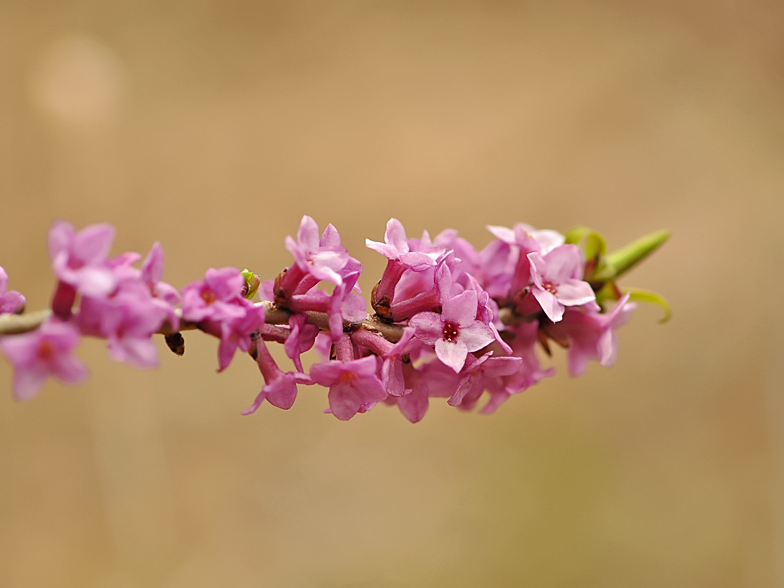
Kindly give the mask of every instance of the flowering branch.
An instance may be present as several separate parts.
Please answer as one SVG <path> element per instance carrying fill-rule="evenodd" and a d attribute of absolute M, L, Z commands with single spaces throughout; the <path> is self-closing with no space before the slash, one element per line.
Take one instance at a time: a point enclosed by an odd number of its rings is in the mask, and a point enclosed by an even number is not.
<path fill-rule="evenodd" d="M 161 333 L 174 354 L 184 354 L 183 331 L 199 330 L 219 339 L 218 372 L 227 368 L 238 348 L 257 362 L 265 383 L 252 405 L 243 414 L 253 413 L 265 401 L 284 410 L 294 405 L 299 385 L 319 384 L 329 388 L 328 410 L 344 421 L 381 403 L 394 404 L 414 423 L 426 413 L 430 398 L 448 397 L 448 404 L 470 411 L 487 391 L 489 397 L 481 412 L 491 413 L 508 398 L 555 372 L 553 368 L 542 369 L 536 350 L 539 346 L 550 356 L 550 341 L 568 350 L 568 369 L 572 375 L 581 375 L 590 359 L 612 366 L 617 353 L 616 329 L 629 319 L 637 300 L 659 304 L 670 315 L 664 299 L 648 290 L 621 290 L 615 280 L 668 240 L 668 231 L 653 233 L 609 255 L 602 235 L 582 227 L 563 235 L 518 224 L 514 228 L 488 227 L 496 239 L 479 252 L 450 229 L 431 239 L 426 231 L 420 239 L 408 238 L 400 221 L 389 220 L 383 243 L 367 240 L 367 247 L 387 257 L 387 267 L 370 296 L 370 315 L 356 285 L 363 266 L 342 247 L 337 230 L 330 224 L 321 235 L 314 220 L 304 216 L 296 238 L 288 237 L 285 244 L 296 261 L 275 279 L 264 281 L 250 271 L 232 268 L 208 269 L 204 279 L 177 290 L 163 281 L 163 250 L 157 242 L 137 270 L 140 254 L 130 252 L 108 258 L 115 231 L 110 225 L 92 225 L 77 233 L 70 224 L 56 221 L 49 233 L 49 250 L 57 282 L 50 309 L 25 314 L 22 294 L 6 290 L 7 274 L 0 267 L 0 350 L 14 367 L 13 391 L 17 400 L 34 397 L 50 375 L 72 384 L 86 379 L 89 371 L 72 352 L 83 335 L 107 339 L 110 357 L 143 369 L 158 366 L 157 349 L 150 338 Z M 267 349 L 267 342 L 282 344 L 295 369 L 283 372 Z M 300 355 L 315 347 L 322 359 L 305 372 Z"/>

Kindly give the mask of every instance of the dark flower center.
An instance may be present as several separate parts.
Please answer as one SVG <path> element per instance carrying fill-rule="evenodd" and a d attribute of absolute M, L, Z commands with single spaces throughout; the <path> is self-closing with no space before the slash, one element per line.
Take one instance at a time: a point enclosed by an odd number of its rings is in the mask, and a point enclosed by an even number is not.
<path fill-rule="evenodd" d="M 455 342 L 459 335 L 459 327 L 457 324 L 447 321 L 445 321 L 443 329 L 443 337 L 445 341 L 450 342 Z"/>
<path fill-rule="evenodd" d="M 38 356 L 40 359 L 47 360 L 52 358 L 55 354 L 54 348 L 48 340 L 44 340 L 39 343 L 38 349 Z"/>
<path fill-rule="evenodd" d="M 205 301 L 207 305 L 211 305 L 216 300 L 216 296 L 215 293 L 209 290 L 206 290 L 202 292 L 201 296 L 204 301 Z"/>

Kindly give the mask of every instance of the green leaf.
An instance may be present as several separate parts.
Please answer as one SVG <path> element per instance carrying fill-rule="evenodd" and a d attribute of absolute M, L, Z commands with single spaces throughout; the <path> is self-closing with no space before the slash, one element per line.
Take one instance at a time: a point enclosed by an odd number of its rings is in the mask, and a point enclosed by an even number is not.
<path fill-rule="evenodd" d="M 565 244 L 578 244 L 583 237 L 592 231 L 592 229 L 585 227 L 580 226 L 570 229 L 565 235 Z"/>
<path fill-rule="evenodd" d="M 598 280 L 604 280 L 615 279 L 628 271 L 662 245 L 669 239 L 671 232 L 667 230 L 662 230 L 645 236 L 620 249 L 606 256 L 606 266 L 601 272 L 597 272 L 594 278 Z"/>
<path fill-rule="evenodd" d="M 606 251 L 606 242 L 601 234 L 586 227 L 577 227 L 570 230 L 565 236 L 567 244 L 575 244 L 580 246 L 584 251 L 587 259 L 592 259 L 605 255 Z"/>
<path fill-rule="evenodd" d="M 624 293 L 630 293 L 630 301 L 636 301 L 655 304 L 662 308 L 665 314 L 659 322 L 664 323 L 670 319 L 672 314 L 670 306 L 662 296 L 654 292 L 636 288 L 630 288 L 628 289 L 624 289 Z"/>

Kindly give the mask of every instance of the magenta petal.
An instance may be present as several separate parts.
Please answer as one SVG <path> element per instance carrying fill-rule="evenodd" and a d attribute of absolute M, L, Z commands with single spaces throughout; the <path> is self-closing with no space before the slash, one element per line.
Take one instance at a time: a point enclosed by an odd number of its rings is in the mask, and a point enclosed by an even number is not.
<path fill-rule="evenodd" d="M 89 375 L 89 371 L 82 361 L 73 356 L 60 356 L 53 361 L 52 368 L 52 374 L 68 384 L 78 384 L 85 380 Z"/>
<path fill-rule="evenodd" d="M 150 339 L 135 338 L 123 337 L 125 338 L 112 340 L 108 344 L 108 348 L 112 359 L 126 363 L 137 368 L 153 368 L 158 367 L 158 362 L 157 349 L 155 343 Z"/>
<path fill-rule="evenodd" d="M 409 319 L 409 326 L 416 328 L 416 337 L 428 345 L 434 345 L 437 340 L 441 339 L 443 330 L 443 321 L 440 315 L 434 312 L 424 311 L 416 314 Z"/>
<path fill-rule="evenodd" d="M 295 376 L 290 372 L 282 375 L 265 386 L 267 401 L 274 406 L 286 410 L 290 409 L 295 401 L 298 393 Z"/>
<path fill-rule="evenodd" d="M 617 338 L 615 334 L 611 329 L 608 329 L 602 333 L 597 344 L 597 348 L 599 353 L 599 359 L 602 366 L 606 367 L 610 367 L 614 364 L 617 357 Z"/>
<path fill-rule="evenodd" d="M 472 290 L 466 290 L 459 295 L 447 300 L 443 302 L 442 316 L 444 321 L 449 321 L 457 323 L 462 327 L 469 326 L 475 321 L 477 312 L 477 292 Z"/>
<path fill-rule="evenodd" d="M 266 398 L 266 386 L 257 396 L 252 405 L 246 409 L 241 412 L 242 415 L 249 415 L 255 413 Z"/>
<path fill-rule="evenodd" d="M 50 258 L 54 260 L 60 252 L 67 252 L 68 247 L 75 236 L 75 231 L 73 225 L 64 221 L 55 221 L 50 229 L 48 236 L 48 247 Z"/>
<path fill-rule="evenodd" d="M 391 218 L 387 224 L 385 234 L 385 242 L 396 249 L 399 254 L 408 253 L 409 251 L 405 230 L 401 222 L 395 218 Z"/>
<path fill-rule="evenodd" d="M 410 422 L 415 423 L 419 422 L 425 415 L 429 406 L 429 401 L 427 396 L 414 390 L 404 396 L 399 398 L 397 402 L 399 408 L 402 413 Z"/>
<path fill-rule="evenodd" d="M 225 370 L 230 364 L 238 346 L 237 340 L 232 338 L 222 338 L 219 344 L 218 353 L 219 367 L 218 372 Z"/>
<path fill-rule="evenodd" d="M 77 234 L 72 243 L 72 254 L 81 261 L 87 264 L 97 263 L 103 261 L 108 255 L 115 235 L 115 231 L 114 227 L 108 224 L 96 224 L 85 228 Z"/>
<path fill-rule="evenodd" d="M 573 279 L 569 279 L 557 285 L 557 297 L 560 303 L 567 306 L 583 305 L 595 300 L 595 294 L 590 285 L 584 281 Z"/>
<path fill-rule="evenodd" d="M 563 318 L 564 307 L 553 294 L 539 287 L 533 287 L 531 291 L 534 296 L 539 303 L 547 317 L 553 322 L 558 322 Z"/>
<path fill-rule="evenodd" d="M 556 283 L 563 283 L 564 281 L 576 278 L 580 275 L 582 265 L 579 248 L 576 245 L 568 244 L 553 249 L 543 257 L 546 261 L 546 268 L 545 273 L 550 280 Z"/>
<path fill-rule="evenodd" d="M 107 295 L 113 291 L 116 285 L 116 278 L 114 274 L 110 269 L 100 266 L 87 266 L 78 271 L 78 283 L 75 284 L 80 292 L 86 296 L 95 297 L 101 297 Z"/>
<path fill-rule="evenodd" d="M 493 331 L 488 325 L 477 320 L 472 325 L 464 327 L 460 330 L 459 339 L 466 347 L 469 352 L 477 351 L 490 344 L 494 339 Z"/>
<path fill-rule="evenodd" d="M 447 342 L 442 339 L 435 341 L 435 350 L 438 357 L 443 363 L 451 368 L 458 373 L 464 366 L 468 352 L 465 344 L 459 339 L 455 342 Z"/>
<path fill-rule="evenodd" d="M 342 384 L 336 384 L 330 388 L 328 395 L 329 405 L 332 412 L 339 420 L 347 421 L 357 413 L 361 406 L 363 401 L 362 395 L 354 387 Z"/>
<path fill-rule="evenodd" d="M 162 279 L 164 263 L 164 254 L 160 243 L 156 241 L 153 245 L 147 257 L 142 264 L 141 270 L 142 278 L 147 284 L 155 285 Z"/>
<path fill-rule="evenodd" d="M 318 225 L 312 217 L 305 215 L 302 219 L 298 230 L 297 237 L 300 246 L 302 246 L 309 252 L 315 251 L 319 249 L 319 242 Z"/>
<path fill-rule="evenodd" d="M 43 366 L 34 366 L 31 368 L 23 369 L 19 368 L 15 369 L 13 377 L 13 391 L 15 399 L 20 401 L 27 400 L 37 395 L 47 378 L 48 372 Z"/>
<path fill-rule="evenodd" d="M 336 249 L 342 247 L 339 233 L 334 225 L 333 226 L 330 222 L 325 228 L 322 234 L 319 244 L 320 248 Z"/>

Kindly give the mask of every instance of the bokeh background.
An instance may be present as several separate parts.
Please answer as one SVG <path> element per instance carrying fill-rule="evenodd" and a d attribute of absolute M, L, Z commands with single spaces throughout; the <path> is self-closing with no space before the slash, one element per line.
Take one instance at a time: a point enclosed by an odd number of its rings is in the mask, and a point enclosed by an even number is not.
<path fill-rule="evenodd" d="M 490 241 L 484 225 L 522 222 L 563 231 L 580 223 L 602 231 L 613 248 L 661 227 L 673 230 L 672 241 L 622 283 L 663 292 L 673 305 L 674 320 L 661 327 L 659 308 L 642 306 L 620 334 L 619 362 L 609 370 L 593 364 L 584 378 L 569 379 L 560 352 L 553 361 L 560 373 L 511 400 L 493 417 L 460 412 L 436 402 L 422 423 L 411 425 L 393 408 L 381 406 L 344 424 L 325 414 L 326 390 L 306 387 L 290 412 L 266 406 L 252 417 L 239 416 L 263 384 L 254 364 L 238 356 L 227 372 L 217 375 L 216 341 L 191 334 L 183 359 L 161 347 L 161 368 L 144 373 L 110 361 L 100 341 L 85 341 L 78 352 L 93 370 L 89 383 L 73 389 L 49 382 L 38 399 L 23 404 L 11 400 L 9 364 L 0 366 L 0 585 L 114 588 L 492 586 L 593 587 L 771 587 L 784 585 L 784 329 L 780 307 L 784 208 L 784 3 L 760 1 L 566 2 L 252 2 L 237 0 L 189 2 L 7 1 L 0 4 L 0 261 L 33 310 L 46 307 L 53 287 L 45 238 L 52 219 L 65 218 L 79 227 L 104 220 L 117 226 L 116 251 L 146 251 L 158 239 L 167 253 L 165 279 L 179 287 L 201 277 L 207 267 L 246 266 L 269 278 L 291 262 L 282 242 L 305 214 L 338 227 L 349 250 L 364 263 L 366 293 L 384 268 L 380 256 L 364 248 L 364 238 L 382 239 L 387 218 L 398 217 L 412 235 L 453 227 L 479 247 Z"/>

